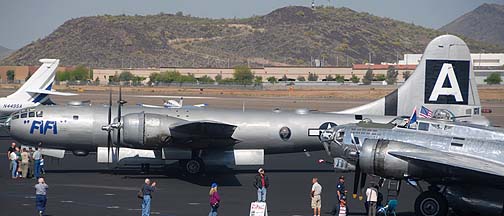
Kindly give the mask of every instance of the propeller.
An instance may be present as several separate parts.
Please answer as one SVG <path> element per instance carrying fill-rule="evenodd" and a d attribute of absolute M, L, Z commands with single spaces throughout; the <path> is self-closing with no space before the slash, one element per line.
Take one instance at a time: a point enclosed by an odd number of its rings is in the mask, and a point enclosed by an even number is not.
<path fill-rule="evenodd" d="M 121 132 L 122 124 L 121 120 L 122 110 L 122 106 L 128 102 L 122 99 L 122 87 L 119 87 L 119 100 L 117 101 L 118 105 L 118 112 L 116 130 L 117 128 L 117 138 L 116 151 L 116 155 L 117 153 L 116 159 L 119 160 L 119 154 L 121 142 Z"/>
<path fill-rule="evenodd" d="M 357 193 L 360 192 L 362 193 L 362 190 L 364 187 L 366 182 L 367 174 L 361 172 L 360 161 L 360 153 L 359 149 L 357 145 L 358 145 L 353 133 L 351 133 L 351 140 L 354 145 L 355 145 L 357 158 L 355 174 L 354 175 L 353 193 L 352 195 L 355 200 L 357 197 Z M 359 196 L 359 200 L 362 200 L 363 198 L 362 194 Z"/>
<path fill-rule="evenodd" d="M 110 163 L 110 155 L 112 139 L 111 132 L 113 128 L 111 120 L 112 104 L 112 92 L 110 89 L 109 93 L 109 97 L 108 112 L 108 124 L 104 126 L 102 126 L 101 130 L 107 131 L 107 147 L 108 153 L 107 158 L 108 158 L 107 162 Z"/>

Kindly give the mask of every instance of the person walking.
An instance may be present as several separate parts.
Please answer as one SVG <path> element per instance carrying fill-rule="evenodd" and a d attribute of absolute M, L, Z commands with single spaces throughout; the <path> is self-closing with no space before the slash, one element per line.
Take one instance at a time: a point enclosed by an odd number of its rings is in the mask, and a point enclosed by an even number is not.
<path fill-rule="evenodd" d="M 265 172 L 263 168 L 258 169 L 258 173 L 255 177 L 254 187 L 257 189 L 257 202 L 266 202 L 266 199 L 267 189 L 269 186 L 269 179 Z"/>
<path fill-rule="evenodd" d="M 347 206 L 346 197 L 347 196 L 343 195 L 340 200 L 339 202 L 340 206 L 339 209 L 338 216 L 347 216 L 348 211 Z"/>
<path fill-rule="evenodd" d="M 28 151 L 29 155 L 29 163 L 28 178 L 34 178 L 34 162 L 33 155 L 34 151 L 32 147 L 29 147 Z"/>
<path fill-rule="evenodd" d="M 152 192 L 154 192 L 156 187 L 156 182 L 151 183 L 150 179 L 146 178 L 145 181 L 145 183 L 142 188 L 143 195 L 142 208 L 142 216 L 150 216 L 150 208 L 152 196 Z"/>
<path fill-rule="evenodd" d="M 28 177 L 29 159 L 29 153 L 28 153 L 26 148 L 24 148 L 22 149 L 21 158 L 21 170 L 22 178 L 26 178 Z"/>
<path fill-rule="evenodd" d="M 16 152 L 15 152 L 17 156 L 17 168 L 16 177 L 19 178 L 21 177 L 21 151 L 20 147 L 16 147 Z"/>
<path fill-rule="evenodd" d="M 209 194 L 210 197 L 209 200 L 211 208 L 209 215 L 210 216 L 216 216 L 218 215 L 217 211 L 220 205 L 220 196 L 219 196 L 217 188 L 219 186 L 215 183 L 212 183 L 211 188 Z"/>
<path fill-rule="evenodd" d="M 37 148 L 36 146 L 35 151 L 33 154 L 33 158 L 35 163 L 34 166 L 34 175 L 36 179 L 40 178 L 40 164 L 42 157 L 42 155 L 38 147 Z"/>
<path fill-rule="evenodd" d="M 36 191 L 36 205 L 37 211 L 39 216 L 42 216 L 44 213 L 46 209 L 47 197 L 47 190 L 49 187 L 45 182 L 44 178 L 39 178 L 38 180 L 38 184 L 37 184 L 34 186 Z"/>
<path fill-rule="evenodd" d="M 11 165 L 10 164 L 11 170 L 11 177 L 14 179 L 18 178 L 17 177 L 17 171 L 18 167 L 17 166 L 17 162 L 18 158 L 16 153 L 16 149 L 13 149 L 15 150 L 11 152 L 9 156 L 10 161 Z"/>
<path fill-rule="evenodd" d="M 311 206 L 313 210 L 314 214 L 314 216 L 320 216 L 321 208 L 321 199 L 322 187 L 318 182 L 318 178 L 313 178 L 312 180 L 313 186 L 312 184 L 311 195 Z"/>
<path fill-rule="evenodd" d="M 368 204 L 369 211 L 368 212 L 368 216 L 376 216 L 377 209 L 377 205 L 378 191 L 373 183 L 371 186 L 366 189 L 366 201 Z"/>
<path fill-rule="evenodd" d="M 335 216 L 339 214 L 340 208 L 340 202 L 343 196 L 347 197 L 346 196 L 347 191 L 346 191 L 344 183 L 345 183 L 344 176 L 340 176 L 338 180 L 337 189 L 337 200 L 331 212 L 331 214 Z"/>

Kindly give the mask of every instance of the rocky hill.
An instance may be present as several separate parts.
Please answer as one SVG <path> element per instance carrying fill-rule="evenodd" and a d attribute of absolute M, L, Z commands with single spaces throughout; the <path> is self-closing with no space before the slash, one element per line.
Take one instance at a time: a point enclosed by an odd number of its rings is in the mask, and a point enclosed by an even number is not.
<path fill-rule="evenodd" d="M 209 19 L 180 15 L 163 14 L 144 16 L 96 16 L 73 19 L 66 22 L 45 38 L 36 41 L 20 49 L 5 59 L 0 64 L 7 65 L 36 65 L 39 58 L 61 58 L 64 65 L 84 64 L 94 67 L 143 67 L 174 66 L 197 67 L 224 67 L 247 63 L 252 66 L 273 65 L 309 65 L 312 57 L 326 60 L 327 65 L 345 65 L 348 57 L 348 63 L 361 63 L 366 61 L 372 52 L 372 61 L 378 63 L 384 61 L 395 62 L 397 53 L 420 53 L 431 39 L 443 33 L 442 32 L 387 18 L 382 18 L 366 13 L 360 13 L 347 8 L 319 8 L 315 10 L 305 7 L 292 6 L 278 9 L 266 15 L 242 19 Z M 493 46 L 473 40 L 466 40 L 473 51 L 504 51 L 503 47 Z"/>
<path fill-rule="evenodd" d="M 494 4 L 483 4 L 474 10 L 456 19 L 450 23 L 440 28 L 440 31 L 458 34 L 474 39 L 494 44 L 499 44 L 504 47 L 504 5 Z"/>
<path fill-rule="evenodd" d="M 0 46 L 0 60 L 2 59 L 11 53 L 12 53 L 12 50 L 9 49 L 2 46 Z"/>

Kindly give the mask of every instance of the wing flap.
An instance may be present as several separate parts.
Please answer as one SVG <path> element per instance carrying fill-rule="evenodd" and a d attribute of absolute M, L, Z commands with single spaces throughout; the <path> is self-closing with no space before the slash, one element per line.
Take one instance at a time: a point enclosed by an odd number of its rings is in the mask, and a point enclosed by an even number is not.
<path fill-rule="evenodd" d="M 436 152 L 432 151 L 424 152 L 400 152 L 397 151 L 388 153 L 392 155 L 406 160 L 416 160 L 425 162 L 430 163 L 434 163 L 454 167 L 470 170 L 502 177 L 504 177 L 504 165 L 482 159 L 449 153 L 443 152 Z"/>

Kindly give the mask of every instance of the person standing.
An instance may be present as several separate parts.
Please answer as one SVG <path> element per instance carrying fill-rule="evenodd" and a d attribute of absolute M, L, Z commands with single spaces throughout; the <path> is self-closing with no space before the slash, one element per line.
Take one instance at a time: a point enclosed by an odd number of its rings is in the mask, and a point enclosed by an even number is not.
<path fill-rule="evenodd" d="M 312 180 L 313 186 L 312 184 L 311 195 L 311 206 L 313 210 L 314 214 L 314 216 L 320 216 L 321 208 L 321 197 L 322 187 L 318 182 L 318 178 L 313 178 Z"/>
<path fill-rule="evenodd" d="M 18 158 L 16 153 L 16 149 L 13 149 L 15 150 L 11 152 L 9 156 L 10 161 L 11 165 L 11 177 L 14 179 L 18 178 L 17 177 L 17 162 Z"/>
<path fill-rule="evenodd" d="M 212 183 L 211 188 L 209 194 L 210 197 L 209 200 L 211 208 L 209 215 L 210 216 L 216 216 L 218 215 L 217 211 L 220 205 L 220 196 L 219 196 L 217 188 L 219 186 L 215 183 Z"/>
<path fill-rule="evenodd" d="M 342 197 L 346 196 L 347 191 L 346 191 L 344 183 L 345 182 L 344 177 L 345 176 L 340 176 L 338 181 L 337 188 L 337 201 L 332 211 L 331 212 L 332 215 L 338 215 L 340 210 L 340 204 Z"/>
<path fill-rule="evenodd" d="M 34 178 L 34 162 L 33 155 L 34 151 L 32 147 L 29 147 L 28 151 L 29 155 L 29 170 L 28 172 L 29 176 L 27 177 L 31 178 Z"/>
<path fill-rule="evenodd" d="M 348 211 L 347 212 L 347 207 L 346 196 L 344 196 L 346 195 L 342 196 L 339 202 L 340 205 L 339 210 L 338 216 L 346 216 Z"/>
<path fill-rule="evenodd" d="M 47 197 L 47 190 L 49 186 L 46 184 L 44 178 L 39 178 L 38 180 L 38 184 L 35 185 L 36 193 L 36 206 L 38 213 L 39 216 L 42 216 L 44 213 L 46 209 Z"/>
<path fill-rule="evenodd" d="M 38 147 L 37 148 L 36 146 L 35 151 L 33 154 L 33 158 L 35 163 L 34 166 L 34 175 L 37 180 L 40 176 L 40 164 L 42 157 L 42 155 Z"/>
<path fill-rule="evenodd" d="M 366 190 L 366 202 L 368 203 L 369 209 L 368 216 L 376 216 L 377 206 L 376 206 L 377 204 L 378 192 L 373 183 L 370 188 L 369 186 Z"/>
<path fill-rule="evenodd" d="M 24 148 L 22 149 L 21 158 L 21 170 L 22 178 L 26 178 L 28 177 L 29 159 L 29 153 L 28 153 L 26 148 Z"/>
<path fill-rule="evenodd" d="M 265 172 L 263 168 L 258 169 L 258 173 L 255 177 L 254 187 L 257 189 L 257 198 L 258 196 L 257 202 L 266 202 L 266 199 L 267 189 L 269 186 L 269 179 L 267 175 L 265 175 Z"/>
<path fill-rule="evenodd" d="M 15 152 L 17 156 L 17 168 L 16 177 L 19 177 L 17 178 L 21 177 L 21 151 L 20 147 L 16 147 L 16 152 Z"/>
<path fill-rule="evenodd" d="M 153 182 L 151 185 L 150 179 L 146 178 L 145 180 L 145 184 L 143 186 L 142 190 L 143 194 L 142 209 L 142 216 L 150 216 L 150 208 L 152 196 L 152 192 L 155 192 L 156 182 Z"/>
<path fill-rule="evenodd" d="M 7 157 L 10 163 L 9 164 L 9 174 L 13 173 L 12 172 L 12 170 L 13 166 L 12 168 L 11 157 L 11 153 L 15 151 L 16 144 L 14 143 L 13 142 L 9 148 L 8 147 Z"/>

